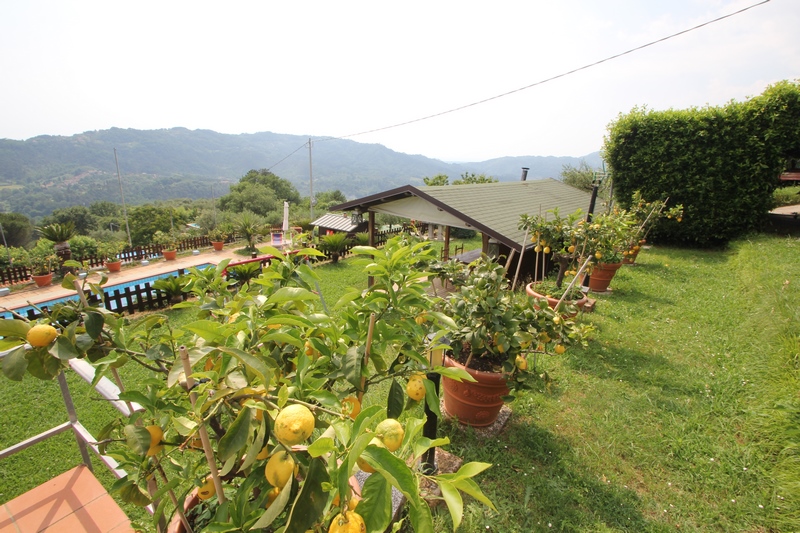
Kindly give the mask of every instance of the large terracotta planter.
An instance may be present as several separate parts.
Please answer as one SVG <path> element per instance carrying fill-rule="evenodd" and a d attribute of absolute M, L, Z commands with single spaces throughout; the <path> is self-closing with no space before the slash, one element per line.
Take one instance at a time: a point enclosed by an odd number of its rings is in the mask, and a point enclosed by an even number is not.
<path fill-rule="evenodd" d="M 485 372 L 468 369 L 453 359 L 445 356 L 443 361 L 445 367 L 454 367 L 466 370 L 477 382 L 473 383 L 465 381 L 459 382 L 446 377 L 441 378 L 444 392 L 444 409 L 451 416 L 457 417 L 459 422 L 468 425 L 477 427 L 488 426 L 495 422 L 504 403 L 502 397 L 509 394 L 506 378 L 502 373 Z"/>
<path fill-rule="evenodd" d="M 166 261 L 167 260 L 176 260 L 177 254 L 177 250 L 162 250 L 162 253 Z"/>
<path fill-rule="evenodd" d="M 122 261 L 106 261 L 105 265 L 108 271 L 111 272 L 120 272 L 121 270 Z"/>
<path fill-rule="evenodd" d="M 600 263 L 595 266 L 592 271 L 589 282 L 589 287 L 592 292 L 603 292 L 607 291 L 611 281 L 619 268 L 622 266 L 622 262 L 617 263 Z"/>
<path fill-rule="evenodd" d="M 211 241 L 212 246 L 215 251 L 222 251 L 224 246 L 224 241 Z"/>
<path fill-rule="evenodd" d="M 539 299 L 547 297 L 548 305 L 551 309 L 555 309 L 560 299 L 548 297 L 545 295 L 537 292 L 534 287 L 535 287 L 536 283 L 529 283 L 526 287 L 526 293 L 533 298 Z M 572 305 L 576 306 L 581 311 L 586 303 L 587 303 L 588 299 L 585 295 L 583 297 L 577 300 L 565 300 L 562 304 Z M 577 315 L 578 311 L 561 314 L 565 317 L 573 317 Z M 538 309 L 538 305 L 534 304 L 534 308 Z"/>
<path fill-rule="evenodd" d="M 31 276 L 35 283 L 37 287 L 42 287 L 52 285 L 53 273 L 43 275 L 33 275 Z"/>

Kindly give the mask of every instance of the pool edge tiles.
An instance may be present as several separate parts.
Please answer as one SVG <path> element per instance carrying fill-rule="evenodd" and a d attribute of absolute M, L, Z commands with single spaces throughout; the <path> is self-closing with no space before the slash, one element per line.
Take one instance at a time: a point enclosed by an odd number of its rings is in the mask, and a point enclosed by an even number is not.
<path fill-rule="evenodd" d="M 173 276 L 178 276 L 180 270 L 186 271 L 190 268 L 204 269 L 210 266 L 216 266 L 212 263 L 205 263 L 198 265 L 194 265 L 190 267 L 178 269 L 174 271 L 123 282 L 112 285 L 103 286 L 103 292 L 111 294 L 115 291 L 123 292 L 125 288 L 151 283 L 157 280 Z M 70 295 L 35 303 L 32 305 L 19 306 L 8 309 L 26 317 L 29 310 L 36 308 L 49 308 L 56 304 L 78 299 L 78 295 Z M 5 319 L 10 319 L 14 317 L 10 312 L 0 311 L 0 318 Z M 112 312 L 116 312 L 116 309 L 111 309 Z"/>

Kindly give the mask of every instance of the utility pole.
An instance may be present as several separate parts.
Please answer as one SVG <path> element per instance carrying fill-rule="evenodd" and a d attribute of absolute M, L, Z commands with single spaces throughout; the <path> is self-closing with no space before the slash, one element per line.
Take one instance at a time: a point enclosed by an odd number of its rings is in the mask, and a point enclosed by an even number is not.
<path fill-rule="evenodd" d="M 310 137 L 308 140 L 309 162 L 309 168 L 310 190 L 310 217 L 313 222 L 314 219 L 314 206 L 313 183 L 312 158 L 312 140 Z"/>
<path fill-rule="evenodd" d="M 121 179 L 116 148 L 114 148 L 114 153 L 120 191 L 122 203 L 123 210 L 123 214 L 125 219 L 127 235 L 128 237 L 129 245 L 132 249 L 132 242 L 127 213 L 124 197 L 123 189 Z"/>

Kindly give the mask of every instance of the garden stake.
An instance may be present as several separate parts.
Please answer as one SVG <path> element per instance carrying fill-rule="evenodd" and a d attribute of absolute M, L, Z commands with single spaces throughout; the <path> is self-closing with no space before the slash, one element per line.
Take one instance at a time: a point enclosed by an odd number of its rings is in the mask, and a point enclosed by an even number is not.
<path fill-rule="evenodd" d="M 367 339 L 363 361 L 363 366 L 362 368 L 367 366 L 369 361 L 371 350 L 371 346 L 373 338 L 374 328 L 376 317 L 375 313 L 371 313 L 369 323 Z M 362 401 L 366 384 L 366 377 L 362 375 L 360 385 L 360 389 L 358 395 L 359 404 Z"/>
<path fill-rule="evenodd" d="M 423 436 L 432 440 L 436 439 L 438 428 L 438 417 L 430 408 L 426 400 L 425 402 L 424 409 L 426 420 L 423 427 Z M 427 475 L 432 475 L 437 472 L 437 468 L 435 458 L 435 447 L 431 447 L 423 453 L 421 468 L 423 473 Z M 441 375 L 435 372 L 428 372 L 426 378 L 433 382 L 437 399 L 439 395 Z"/>
<path fill-rule="evenodd" d="M 526 229 L 522 243 L 519 261 L 518 261 L 516 270 L 514 278 L 512 283 L 511 292 L 514 291 L 521 266 L 524 255 L 525 250 L 528 237 L 528 229 Z"/>
<path fill-rule="evenodd" d="M 587 257 L 586 261 L 585 261 L 571 281 L 559 300 L 555 308 L 558 309 L 562 303 L 568 293 L 575 283 L 579 278 L 581 274 L 586 268 L 591 260 L 591 257 Z"/>
<path fill-rule="evenodd" d="M 208 434 L 204 425 L 201 423 L 198 430 L 201 440 L 207 461 L 209 465 L 214 483 L 217 497 L 220 504 L 226 501 L 216 464 Z M 193 390 L 194 380 L 191 376 L 192 372 L 188 351 L 185 345 L 178 347 L 186 378 L 186 382 L 193 408 L 196 410 L 197 395 Z"/>
<path fill-rule="evenodd" d="M 193 533 L 193 530 L 188 521 L 183 510 L 183 508 L 179 503 L 172 489 L 169 489 L 168 493 L 172 502 L 176 509 L 176 512 L 180 518 L 182 522 L 187 533 Z M 160 463 L 157 465 L 157 469 L 165 485 L 168 483 L 168 479 Z"/>

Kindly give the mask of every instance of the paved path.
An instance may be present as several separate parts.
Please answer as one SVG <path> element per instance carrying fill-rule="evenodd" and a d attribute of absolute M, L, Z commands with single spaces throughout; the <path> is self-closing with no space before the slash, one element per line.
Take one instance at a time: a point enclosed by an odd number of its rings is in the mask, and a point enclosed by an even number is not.
<path fill-rule="evenodd" d="M 770 214 L 782 215 L 787 216 L 785 215 L 790 215 L 798 216 L 800 213 L 800 204 L 792 205 L 779 207 L 772 210 Z"/>
<path fill-rule="evenodd" d="M 138 261 L 133 264 L 137 266 L 123 266 L 122 271 L 115 273 L 107 273 L 108 277 L 107 287 L 140 279 L 167 273 L 175 272 L 180 269 L 187 269 L 193 266 L 210 263 L 217 264 L 224 259 L 228 258 L 232 261 L 245 260 L 247 256 L 236 254 L 235 250 L 241 247 L 231 247 L 218 252 L 209 249 L 201 250 L 200 255 L 179 255 L 175 261 L 166 261 L 160 258 L 151 260 L 150 264 L 145 266 L 140 265 Z M 0 297 L 0 312 L 3 308 L 14 309 L 49 301 L 63 297 L 75 295 L 75 291 L 71 291 L 63 288 L 56 282 L 49 286 L 38 288 L 32 281 L 23 290 L 15 290 L 8 295 Z"/>

